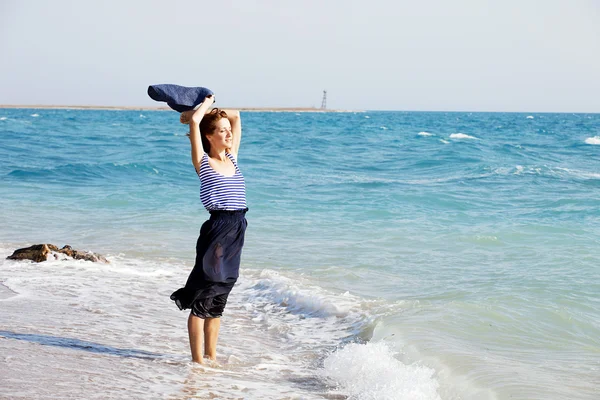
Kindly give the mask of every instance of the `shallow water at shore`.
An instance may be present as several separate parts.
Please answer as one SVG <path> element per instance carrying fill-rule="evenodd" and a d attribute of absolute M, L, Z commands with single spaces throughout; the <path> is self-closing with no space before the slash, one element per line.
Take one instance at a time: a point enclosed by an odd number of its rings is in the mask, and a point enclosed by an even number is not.
<path fill-rule="evenodd" d="M 239 162 L 246 179 L 250 212 L 242 275 L 224 315 L 218 367 L 198 370 L 189 363 L 184 315 L 167 298 L 187 277 L 200 224 L 206 216 L 198 200 L 198 183 L 189 160 L 189 145 L 175 113 L 146 111 L 32 110 L 0 110 L 0 186 L 1 250 L 0 285 L 0 358 L 4 372 L 0 384 L 14 398 L 86 397 L 95 398 L 171 398 L 215 398 L 488 399 L 594 399 L 600 387 L 600 267 L 600 152 L 600 115 L 592 114 L 415 113 L 243 113 L 244 133 Z M 3 260 L 15 248 L 44 242 L 102 253 L 112 260 L 109 266 L 60 259 L 40 265 Z M 36 385 L 22 378 L 28 367 Z M 210 383 L 198 377 L 209 373 Z"/>

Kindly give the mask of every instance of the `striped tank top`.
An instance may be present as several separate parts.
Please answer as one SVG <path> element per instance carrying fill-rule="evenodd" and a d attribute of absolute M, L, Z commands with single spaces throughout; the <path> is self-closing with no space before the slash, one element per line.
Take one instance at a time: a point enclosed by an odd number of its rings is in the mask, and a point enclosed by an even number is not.
<path fill-rule="evenodd" d="M 207 210 L 241 210 L 247 207 L 246 203 L 245 184 L 244 178 L 240 170 L 234 157 L 230 154 L 226 152 L 227 157 L 231 160 L 235 168 L 235 172 L 233 176 L 225 176 L 215 171 L 210 165 L 208 161 L 208 155 L 204 153 L 201 163 L 199 175 L 201 184 L 200 197 L 202 203 Z"/>

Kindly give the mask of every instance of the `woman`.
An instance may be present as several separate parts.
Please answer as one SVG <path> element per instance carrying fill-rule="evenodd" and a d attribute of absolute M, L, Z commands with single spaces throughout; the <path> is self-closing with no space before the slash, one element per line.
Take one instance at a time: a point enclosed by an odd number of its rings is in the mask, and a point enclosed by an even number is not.
<path fill-rule="evenodd" d="M 214 361 L 216 357 L 216 347 L 220 325 L 220 319 L 226 304 L 227 298 L 239 275 L 240 260 L 247 223 L 245 217 L 246 209 L 245 185 L 243 176 L 237 165 L 237 156 L 241 139 L 241 121 L 239 112 L 214 109 L 208 111 L 215 100 L 209 95 L 196 111 L 187 111 L 181 114 L 180 121 L 190 126 L 190 134 L 192 162 L 200 179 L 201 184 L 200 197 L 204 206 L 210 213 L 210 218 L 202 225 L 197 243 L 195 265 L 189 276 L 185 286 L 173 293 L 171 297 L 180 309 L 191 309 L 188 321 L 188 331 L 193 362 L 203 363 L 202 350 L 202 340 L 204 336 L 204 357 Z"/>

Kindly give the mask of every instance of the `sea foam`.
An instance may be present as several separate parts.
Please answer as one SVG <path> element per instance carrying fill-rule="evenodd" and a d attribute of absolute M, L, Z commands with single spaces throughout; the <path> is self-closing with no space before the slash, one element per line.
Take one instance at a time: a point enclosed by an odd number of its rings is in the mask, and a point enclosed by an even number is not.
<path fill-rule="evenodd" d="M 470 139 L 479 140 L 479 139 L 473 136 L 468 135 L 463 133 L 454 133 L 450 135 L 451 140 L 452 139 Z"/>
<path fill-rule="evenodd" d="M 276 271 L 267 269 L 260 272 L 260 279 L 256 281 L 252 288 L 248 288 L 247 291 L 255 301 L 259 298 L 263 298 L 268 299 L 270 303 L 278 304 L 288 309 L 314 316 L 328 317 L 332 316 L 341 317 L 347 316 L 359 300 L 348 294 L 342 296 L 338 296 L 326 292 L 322 289 L 318 287 L 312 287 L 306 284 L 302 284 L 299 278 L 293 279 L 281 275 Z"/>
<path fill-rule="evenodd" d="M 600 145 L 600 136 L 594 136 L 596 137 L 592 137 L 585 139 L 585 143 L 587 144 L 596 145 Z"/>
<path fill-rule="evenodd" d="M 369 400 L 396 399 L 427 400 L 440 400 L 437 390 L 439 385 L 433 376 L 435 371 L 430 368 L 414 364 L 406 365 L 394 357 L 394 354 L 384 342 L 361 344 L 352 343 L 326 357 L 321 374 L 336 388 L 346 394 L 352 399 Z"/>

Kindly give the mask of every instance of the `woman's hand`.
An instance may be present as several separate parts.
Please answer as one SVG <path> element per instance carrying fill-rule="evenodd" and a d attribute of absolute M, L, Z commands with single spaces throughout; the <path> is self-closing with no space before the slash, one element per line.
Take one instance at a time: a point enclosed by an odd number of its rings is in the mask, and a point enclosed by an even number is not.
<path fill-rule="evenodd" d="M 210 95 L 205 98 L 205 99 L 197 110 L 192 110 L 186 111 L 181 113 L 180 118 L 180 122 L 183 124 L 188 124 L 192 122 L 196 122 L 199 123 L 203 116 L 214 103 L 214 96 Z"/>
<path fill-rule="evenodd" d="M 192 110 L 190 110 L 188 111 L 182 112 L 180 116 L 180 122 L 183 124 L 189 124 L 189 123 L 191 120 L 191 115 L 196 111 Z"/>
<path fill-rule="evenodd" d="M 203 102 L 202 104 L 201 102 L 201 106 L 204 106 L 206 103 L 206 108 L 208 108 L 212 106 L 214 104 L 215 98 L 213 95 L 208 95 Z"/>
<path fill-rule="evenodd" d="M 214 96 L 210 95 L 208 95 L 201 104 L 200 107 L 191 114 L 191 121 L 197 124 L 199 124 L 202 119 L 209 109 L 214 103 Z"/>

